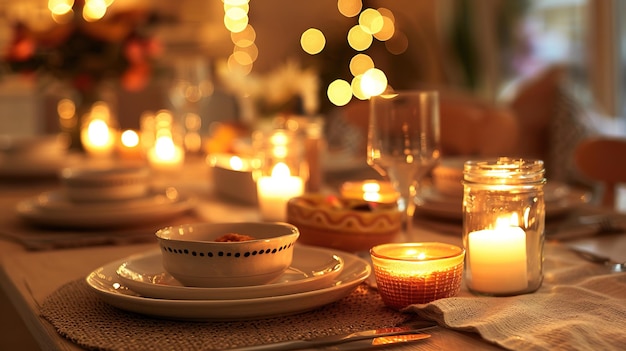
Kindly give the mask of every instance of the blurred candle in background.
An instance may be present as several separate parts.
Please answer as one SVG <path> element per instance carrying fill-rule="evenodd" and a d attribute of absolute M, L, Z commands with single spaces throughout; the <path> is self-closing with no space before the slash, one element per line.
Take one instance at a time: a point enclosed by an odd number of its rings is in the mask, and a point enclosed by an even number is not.
<path fill-rule="evenodd" d="M 123 131 L 120 135 L 117 151 L 120 158 L 124 159 L 137 160 L 143 159 L 143 153 L 139 135 L 135 130 L 128 129 L 128 130 Z"/>
<path fill-rule="evenodd" d="M 105 157 L 110 155 L 114 149 L 115 145 L 116 135 L 115 129 L 112 127 L 110 111 L 108 105 L 102 102 L 95 103 L 81 130 L 81 141 L 87 153 L 92 156 L 101 157 Z"/>
<path fill-rule="evenodd" d="M 147 158 L 152 168 L 156 170 L 167 171 L 179 170 L 183 165 L 185 157 L 185 153 L 182 144 L 182 138 L 170 112 L 166 110 L 161 110 L 153 117 L 146 119 L 146 123 L 150 123 L 150 126 L 144 126 L 147 132 L 153 135 L 146 138 L 152 143 L 148 145 Z"/>
<path fill-rule="evenodd" d="M 296 176 L 292 176 L 289 169 L 285 163 L 277 163 L 274 167 L 270 176 L 264 176 L 260 177 L 257 183 L 257 191 L 259 204 L 262 218 L 267 221 L 284 221 L 286 218 L 286 210 L 287 202 L 292 198 L 304 194 L 304 182 L 302 178 Z"/>
<path fill-rule="evenodd" d="M 393 187 L 390 182 L 374 180 L 365 180 L 363 181 L 351 181 L 343 183 L 340 190 L 342 197 L 353 199 L 364 200 L 369 202 L 392 203 L 397 201 L 399 196 L 397 192 Z"/>

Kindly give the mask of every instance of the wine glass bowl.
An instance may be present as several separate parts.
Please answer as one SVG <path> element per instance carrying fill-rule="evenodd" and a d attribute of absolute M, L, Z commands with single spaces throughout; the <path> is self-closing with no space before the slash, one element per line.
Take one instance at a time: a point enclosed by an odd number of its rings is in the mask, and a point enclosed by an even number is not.
<path fill-rule="evenodd" d="M 381 175 L 389 180 L 400 194 L 398 206 L 404 212 L 403 227 L 407 234 L 410 230 L 419 183 L 423 177 L 435 167 L 440 157 L 439 102 L 438 91 L 426 90 L 414 90 L 410 91 L 398 91 L 375 96 L 370 99 L 370 108 L 367 151 L 367 163 Z"/>

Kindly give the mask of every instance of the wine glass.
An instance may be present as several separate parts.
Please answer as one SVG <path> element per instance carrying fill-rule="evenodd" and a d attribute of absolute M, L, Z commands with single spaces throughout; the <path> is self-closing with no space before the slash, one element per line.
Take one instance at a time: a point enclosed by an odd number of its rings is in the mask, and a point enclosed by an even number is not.
<path fill-rule="evenodd" d="M 404 213 L 403 220 L 403 230 L 405 235 L 409 235 L 416 206 L 416 198 L 420 181 L 437 163 L 440 155 L 439 104 L 438 92 L 434 91 L 398 91 L 375 96 L 370 99 L 370 108 L 367 151 L 367 163 L 384 177 L 390 181 L 399 194 L 398 207 Z"/>

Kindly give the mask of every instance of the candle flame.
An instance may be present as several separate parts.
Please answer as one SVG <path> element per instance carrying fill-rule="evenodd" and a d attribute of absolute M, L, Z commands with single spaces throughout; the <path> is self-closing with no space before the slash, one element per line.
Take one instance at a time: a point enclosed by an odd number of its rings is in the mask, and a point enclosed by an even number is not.
<path fill-rule="evenodd" d="M 241 158 L 237 156 L 232 156 L 230 159 L 230 167 L 234 170 L 238 170 L 236 171 L 242 170 L 243 166 L 243 162 Z"/>
<path fill-rule="evenodd" d="M 285 178 L 291 176 L 290 171 L 288 167 L 285 163 L 281 162 L 279 162 L 273 167 L 271 175 L 274 178 L 278 177 Z"/>
<path fill-rule="evenodd" d="M 129 148 L 133 148 L 139 145 L 139 138 L 138 133 L 132 130 L 127 130 L 122 133 L 120 138 L 122 145 Z"/>
<path fill-rule="evenodd" d="M 108 126 L 106 122 L 99 119 L 97 119 L 90 122 L 87 128 L 87 137 L 89 141 L 92 145 L 101 147 L 106 146 L 109 142 L 110 134 Z"/>
<path fill-rule="evenodd" d="M 510 216 L 498 217 L 496 220 L 495 228 L 510 227 L 519 227 L 520 223 L 519 222 L 519 217 L 517 213 L 511 213 Z"/>
<path fill-rule="evenodd" d="M 373 193 L 378 193 L 380 190 L 380 184 L 376 182 L 367 182 L 362 185 L 362 190 L 365 192 L 370 193 L 375 192 Z"/>
<path fill-rule="evenodd" d="M 166 160 L 173 160 L 176 154 L 176 151 L 174 143 L 172 139 L 166 136 L 161 136 L 156 140 L 155 145 L 155 152 L 159 159 Z"/>

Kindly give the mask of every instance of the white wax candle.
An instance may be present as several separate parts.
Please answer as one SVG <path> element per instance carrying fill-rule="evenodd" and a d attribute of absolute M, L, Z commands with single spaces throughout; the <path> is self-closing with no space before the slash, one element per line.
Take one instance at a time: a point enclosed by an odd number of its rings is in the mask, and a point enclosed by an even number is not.
<path fill-rule="evenodd" d="M 471 288 L 475 291 L 498 294 L 514 293 L 525 289 L 528 285 L 526 249 L 526 233 L 519 227 L 498 227 L 493 230 L 484 230 L 473 232 L 468 235 L 468 246 L 469 268 L 471 272 Z"/>
<path fill-rule="evenodd" d="M 286 167 L 284 164 L 278 164 L 272 173 L 272 176 L 264 176 L 260 178 L 257 183 L 257 188 L 258 200 L 262 218 L 267 221 L 284 221 L 286 218 L 286 205 L 289 199 L 303 194 L 304 190 L 304 183 L 302 178 L 290 175 L 287 167 L 286 173 L 278 166 L 282 165 Z"/>
<path fill-rule="evenodd" d="M 95 119 L 88 123 L 88 124 L 81 132 L 81 140 L 86 150 L 90 155 L 99 156 L 107 156 L 113 151 L 114 145 L 114 134 L 105 120 Z"/>
<path fill-rule="evenodd" d="M 153 168 L 161 170 L 175 170 L 180 168 L 184 161 L 184 153 L 181 147 L 176 145 L 171 138 L 163 136 L 157 139 L 153 148 L 148 151 L 148 159 Z"/>

